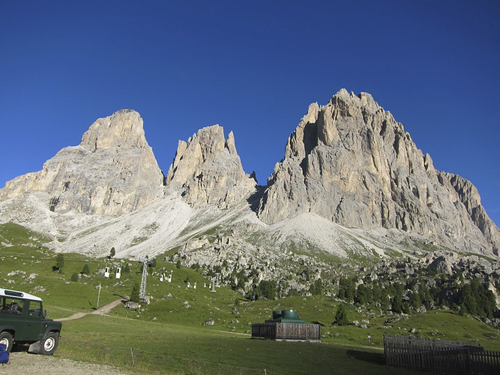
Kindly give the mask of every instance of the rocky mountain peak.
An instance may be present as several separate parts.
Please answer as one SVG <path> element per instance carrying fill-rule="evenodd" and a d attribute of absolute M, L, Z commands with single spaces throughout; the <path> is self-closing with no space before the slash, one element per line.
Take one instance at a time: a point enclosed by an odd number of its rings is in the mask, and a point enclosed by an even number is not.
<path fill-rule="evenodd" d="M 206 204 L 214 204 L 221 208 L 227 208 L 243 200 L 256 189 L 256 181 L 245 173 L 236 150 L 234 135 L 231 131 L 226 141 L 223 128 L 217 124 L 200 130 L 186 141 L 179 141 L 178 148 L 173 162 L 169 169 L 166 179 L 167 185 L 181 190 L 183 198 L 192 206 L 200 206 Z"/>
<path fill-rule="evenodd" d="M 276 165 L 258 209 L 258 217 L 265 222 L 271 224 L 309 212 L 314 213 L 341 225 L 369 230 L 376 228 L 395 228 L 409 233 L 420 234 L 448 248 L 497 254 L 500 247 L 499 230 L 486 214 L 480 203 L 478 192 L 470 182 L 456 176 L 445 175 L 435 170 L 431 158 L 420 151 L 402 125 L 395 120 L 390 112 L 386 111 L 376 103 L 371 95 L 366 93 L 355 95 L 342 89 L 323 107 L 314 102 L 287 141 L 284 159 Z"/>
<path fill-rule="evenodd" d="M 0 192 L 0 200 L 11 198 L 22 200 L 24 195 L 37 193 L 37 199 L 43 201 L 38 205 L 44 207 L 49 211 L 64 213 L 73 210 L 80 213 L 114 215 L 130 212 L 141 208 L 150 203 L 163 193 L 163 176 L 152 151 L 146 141 L 143 126 L 143 120 L 137 112 L 130 110 L 121 110 L 108 117 L 96 120 L 85 133 L 79 146 L 72 146 L 64 148 L 44 164 L 41 171 L 20 176 L 9 182 Z"/>
<path fill-rule="evenodd" d="M 207 127 L 201 129 L 186 141 L 179 140 L 178 146 L 174 160 L 169 170 L 166 178 L 167 184 L 172 183 L 178 183 L 182 185 L 186 183 L 204 163 L 212 163 L 216 156 L 223 152 L 226 148 L 226 142 L 224 137 L 223 128 L 218 125 Z"/>
<path fill-rule="evenodd" d="M 80 145 L 86 149 L 92 152 L 99 150 L 123 146 L 143 148 L 148 146 L 146 140 L 143 127 L 143 121 L 138 112 L 129 109 L 125 109 L 116 112 L 108 117 L 99 119 L 92 124 L 88 130 L 83 136 Z"/>
<path fill-rule="evenodd" d="M 349 92 L 344 88 L 340 90 L 332 97 L 327 105 L 334 105 L 338 107 L 353 108 L 358 108 L 366 111 L 375 112 L 380 109 L 382 109 L 374 99 L 370 93 L 362 92 L 357 95 L 353 92 Z"/>

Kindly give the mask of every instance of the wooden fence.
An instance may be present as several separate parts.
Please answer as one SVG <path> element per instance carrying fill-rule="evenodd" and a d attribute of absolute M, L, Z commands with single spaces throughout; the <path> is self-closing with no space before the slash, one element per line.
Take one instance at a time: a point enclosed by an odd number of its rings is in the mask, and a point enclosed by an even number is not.
<path fill-rule="evenodd" d="M 461 375 L 495 375 L 500 374 L 500 352 L 485 351 L 481 346 L 476 346 L 469 343 L 432 339 L 397 336 L 384 336 L 384 352 L 387 365 L 397 367 L 425 371 L 432 371 L 446 374 Z"/>
<path fill-rule="evenodd" d="M 265 323 L 263 324 L 252 324 L 252 338 L 280 339 L 291 340 L 320 340 L 320 324 L 288 323 Z"/>

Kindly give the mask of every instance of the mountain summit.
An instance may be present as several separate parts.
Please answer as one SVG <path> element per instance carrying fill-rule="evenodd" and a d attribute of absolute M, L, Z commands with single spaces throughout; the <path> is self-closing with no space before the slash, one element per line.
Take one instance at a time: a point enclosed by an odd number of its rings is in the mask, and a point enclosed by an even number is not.
<path fill-rule="evenodd" d="M 276 166 L 259 207 L 259 217 L 266 223 L 275 223 L 305 212 L 312 212 L 341 225 L 368 230 L 381 227 L 388 229 L 392 228 L 424 236 L 434 243 L 473 252 L 498 253 L 500 246 L 500 232 L 485 212 L 476 189 L 470 182 L 459 176 L 436 171 L 430 156 L 422 154 L 402 125 L 395 120 L 391 113 L 380 107 L 368 93 L 361 93 L 357 96 L 342 89 L 324 106 L 311 104 L 307 113 L 288 140 L 284 159 Z"/>
<path fill-rule="evenodd" d="M 163 177 L 153 153 L 145 138 L 142 119 L 138 113 L 132 110 L 121 110 L 108 117 L 99 119 L 93 123 L 83 136 L 80 145 L 64 148 L 44 164 L 42 171 L 26 174 L 8 182 L 4 188 L 0 190 L 0 201 L 10 199 L 24 200 L 35 199 L 50 209 L 50 211 L 62 214 L 73 211 L 83 214 L 117 215 L 141 209 L 163 194 Z"/>
<path fill-rule="evenodd" d="M 346 257 L 354 251 L 367 256 L 383 256 L 387 248 L 397 252 L 416 251 L 429 247 L 497 256 L 500 248 L 500 231 L 485 212 L 476 188 L 463 177 L 435 170 L 431 157 L 419 150 L 403 127 L 367 93 L 354 94 L 342 89 L 323 107 L 314 102 L 287 141 L 283 160 L 277 164 L 265 187 L 258 187 L 255 180 L 243 171 L 232 131 L 225 139 L 223 128 L 218 125 L 203 128 L 186 141 L 179 141 L 178 149 L 166 177 L 162 173 L 146 140 L 141 116 L 133 110 L 122 110 L 91 125 L 78 146 L 66 147 L 45 163 L 42 170 L 15 178 L 0 190 L 0 222 L 12 221 L 54 235 L 54 250 L 89 252 L 102 256 L 115 246 L 118 256 L 159 254 L 175 247 L 188 252 L 196 248 L 211 249 L 220 258 L 222 236 L 215 242 L 195 239 L 212 229 L 239 234 L 224 240 L 239 260 L 249 256 L 262 257 L 266 250 L 284 252 L 290 248 L 313 249 Z M 413 243 L 409 248 L 402 249 L 401 243 Z M 215 259 L 211 252 L 205 259 Z M 61 236 L 65 238 L 64 243 L 56 240 Z"/>
<path fill-rule="evenodd" d="M 167 185 L 180 190 L 184 200 L 193 206 L 197 207 L 208 204 L 214 204 L 220 208 L 227 208 L 240 201 L 255 191 L 256 185 L 255 180 L 245 174 L 239 157 L 236 150 L 234 135 L 230 132 L 226 141 L 224 137 L 223 128 L 218 125 L 214 125 L 200 130 L 190 138 L 187 142 L 179 141 L 178 147 L 175 158 L 169 170 L 166 180 Z"/>

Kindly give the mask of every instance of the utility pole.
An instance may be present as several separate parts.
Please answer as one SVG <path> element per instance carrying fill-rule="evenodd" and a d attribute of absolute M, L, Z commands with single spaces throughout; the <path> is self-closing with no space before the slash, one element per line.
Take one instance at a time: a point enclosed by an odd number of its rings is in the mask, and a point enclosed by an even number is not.
<path fill-rule="evenodd" d="M 99 308 L 100 293 L 101 291 L 101 284 L 99 284 L 98 289 L 98 293 L 97 304 L 97 308 Z"/>

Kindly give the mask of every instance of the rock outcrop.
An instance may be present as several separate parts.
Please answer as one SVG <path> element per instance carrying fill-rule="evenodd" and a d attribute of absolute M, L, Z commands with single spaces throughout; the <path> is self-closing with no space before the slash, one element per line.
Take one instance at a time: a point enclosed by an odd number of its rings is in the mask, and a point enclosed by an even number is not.
<path fill-rule="evenodd" d="M 108 117 L 97 120 L 83 136 L 80 145 L 63 149 L 45 163 L 41 171 L 20 176 L 6 183 L 6 187 L 0 190 L 0 201 L 11 199 L 22 201 L 29 195 L 38 194 L 50 210 L 57 213 L 63 213 L 73 210 L 80 213 L 91 214 L 118 215 L 143 208 L 163 194 L 163 176 L 152 151 L 145 138 L 142 119 L 138 113 L 132 110 L 121 110 Z"/>
<path fill-rule="evenodd" d="M 255 180 L 245 173 L 235 147 L 234 134 L 230 132 L 226 141 L 224 137 L 223 128 L 218 125 L 214 125 L 200 130 L 187 141 L 179 141 L 178 148 L 173 162 L 167 174 L 166 184 L 175 189 L 179 189 L 184 200 L 192 206 L 197 207 L 208 204 L 213 204 L 222 209 L 228 208 L 242 201 L 254 192 L 257 184 Z"/>
<path fill-rule="evenodd" d="M 396 122 L 391 113 L 385 110 L 376 103 L 370 94 L 362 93 L 358 96 L 341 89 L 325 106 L 311 104 L 307 113 L 288 140 L 284 159 L 276 165 L 258 209 L 259 219 L 271 224 L 307 212 L 311 212 L 347 227 L 355 227 L 368 230 L 379 227 L 394 228 L 410 233 L 418 233 L 441 245 L 454 249 L 497 254 L 500 247 L 500 232 L 481 206 L 479 195 L 471 183 L 460 177 L 439 172 L 435 169 L 429 155 L 423 155 L 400 123 Z"/>

